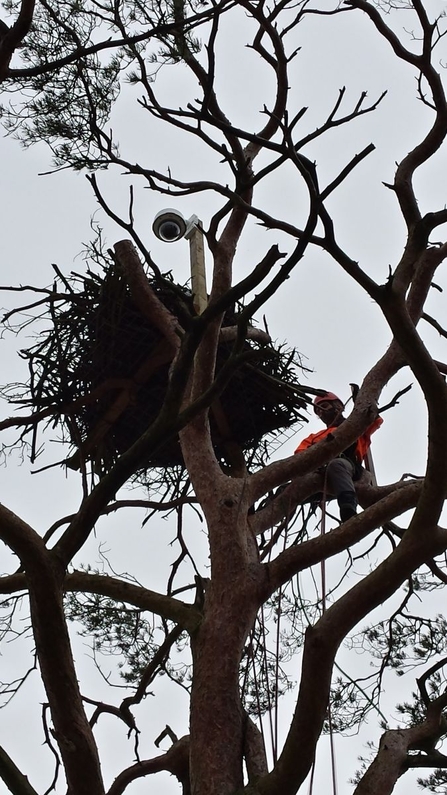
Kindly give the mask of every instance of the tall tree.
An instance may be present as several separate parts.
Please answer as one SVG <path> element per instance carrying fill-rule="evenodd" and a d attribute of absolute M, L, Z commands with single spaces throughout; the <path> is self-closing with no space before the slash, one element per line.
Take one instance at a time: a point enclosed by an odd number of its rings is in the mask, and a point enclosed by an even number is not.
<path fill-rule="evenodd" d="M 207 4 L 40 3 L 30 33 L 17 53 L 27 65 L 8 69 L 6 83 L 28 89 L 22 103 L 3 108 L 7 128 L 28 144 L 44 138 L 53 149 L 56 167 L 88 168 L 92 188 L 102 208 L 127 234 L 107 253 L 96 239 L 90 250 L 91 267 L 85 276 L 57 274 L 52 287 L 20 288 L 37 292 L 21 309 L 49 320 L 35 345 L 25 351 L 31 379 L 12 395 L 29 412 L 0 422 L 3 432 L 15 427 L 35 458 L 41 424 L 59 428 L 67 447 L 63 464 L 81 473 L 79 510 L 58 520 L 43 535 L 1 504 L 0 537 L 21 564 L 0 579 L 7 632 L 15 632 L 18 600 L 28 599 L 37 666 L 45 689 L 44 738 L 58 760 L 54 787 L 64 788 L 58 768 L 61 763 L 70 795 L 119 795 L 139 779 L 165 770 L 175 775 L 183 792 L 198 795 L 292 795 L 301 790 L 311 769 L 319 736 L 363 722 L 370 710 L 380 711 L 380 693 L 387 668 L 404 672 L 413 658 L 425 664 L 414 703 L 402 705 L 405 727 L 387 725 L 375 757 L 358 776 L 355 793 L 390 793 L 407 769 L 433 768 L 425 784 L 435 791 L 444 784 L 447 758 L 438 747 L 447 733 L 444 710 L 445 619 L 412 606 L 446 583 L 447 531 L 439 524 L 446 494 L 447 452 L 447 365 L 433 358 L 419 330 L 421 319 L 447 337 L 447 332 L 425 307 L 437 271 L 447 255 L 447 244 L 441 238 L 447 211 L 434 205 L 424 212 L 415 191 L 415 174 L 442 150 L 447 132 L 447 104 L 438 64 L 442 57 L 442 19 L 432 21 L 421 0 L 392 3 L 357 0 L 318 6 L 306 0 L 272 3 L 243 0 Z M 325 139 L 380 107 L 384 94 L 369 102 L 365 91 L 348 107 L 344 88 L 315 126 L 299 103 L 291 68 L 312 29 L 356 20 L 359 12 L 402 64 L 417 75 L 416 93 L 430 117 L 430 125 L 398 164 L 391 185 L 406 231 L 402 255 L 381 284 L 341 244 L 330 208 L 332 196 L 374 150 L 373 143 L 346 155 L 345 165 L 328 181 L 318 174 L 313 151 Z M 302 386 L 293 364 L 297 357 L 274 344 L 253 319 L 314 248 L 323 252 L 379 306 L 393 341 L 363 379 L 348 419 L 323 443 L 286 459 L 266 460 L 267 434 L 292 425 L 318 390 Z M 364 474 L 356 485 L 362 512 L 343 523 L 332 521 L 318 535 L 305 505 L 321 488 L 321 468 L 353 444 L 380 413 L 396 404 L 400 395 L 381 406 L 382 389 L 405 367 L 410 368 L 424 395 L 429 432 L 424 475 L 378 487 Z M 111 206 L 100 170 L 117 168 L 168 198 L 205 194 L 214 212 L 204 230 L 192 218 L 188 229 L 199 247 L 203 237 L 212 259 L 212 277 L 205 308 L 197 302 L 198 290 L 180 286 L 153 261 L 135 218 L 140 194 L 132 188 L 126 219 Z M 93 569 L 88 544 L 101 516 L 145 506 L 151 519 L 160 512 L 176 512 L 179 553 L 163 591 L 154 589 L 158 554 L 153 552 L 143 586 L 136 579 Z M 150 118 L 196 146 L 194 157 L 166 170 L 151 161 L 147 167 L 120 151 L 107 120 L 114 102 L 126 81 L 139 88 L 139 106 Z M 233 122 L 230 101 L 223 100 L 228 37 L 241 28 L 251 30 L 250 47 L 267 85 L 259 126 Z M 179 739 L 170 726 L 162 734 L 173 743 L 167 752 L 143 759 L 138 748 L 150 727 L 138 719 L 140 704 L 162 673 L 190 695 L 189 734 Z M 126 695 L 119 702 L 87 697 L 68 631 L 72 619 L 93 642 L 94 655 L 119 652 Z M 281 660 L 289 652 L 302 658 L 292 719 L 282 747 L 267 755 L 258 722 L 263 713 L 275 713 L 279 694 L 291 687 Z M 102 714 L 114 715 L 135 739 L 135 764 L 123 765 L 113 782 L 103 780 L 101 764 L 108 754 L 95 733 Z M 333 671 L 341 645 L 349 639 L 380 659 L 375 678 L 365 686 Z M 296 577 L 335 557 L 350 565 L 329 599 L 297 593 Z M 289 241 L 283 254 L 275 243 L 239 277 L 235 250 L 254 221 Z M 301 200 L 293 224 L 266 208 L 263 187 L 281 174 Z M 4 750 L 0 751 L 0 776 L 14 795 L 34 795 L 33 776 Z M 192 95 L 175 106 L 161 77 L 167 68 L 192 76 Z M 186 540 L 185 529 L 194 518 L 206 528 L 206 548 Z M 354 570 L 352 548 L 361 543 L 363 576 Z M 136 499 L 127 499 L 120 489 L 130 484 L 146 491 Z M 276 619 L 275 642 L 269 651 L 266 635 Z M 166 236 L 183 234 L 181 221 Z M 5 687 L 18 692 L 21 679 Z M 379 621 L 371 614 L 382 604 Z"/>

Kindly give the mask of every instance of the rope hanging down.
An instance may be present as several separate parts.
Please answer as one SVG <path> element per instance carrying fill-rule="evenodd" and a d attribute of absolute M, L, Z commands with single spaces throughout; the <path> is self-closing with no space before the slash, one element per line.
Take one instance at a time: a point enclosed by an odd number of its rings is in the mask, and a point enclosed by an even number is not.
<path fill-rule="evenodd" d="M 328 717 L 330 748 L 331 766 L 332 788 L 333 795 L 338 795 L 337 777 L 336 770 L 335 745 L 332 725 L 331 704 L 329 698 L 327 713 Z M 321 512 L 320 533 L 323 537 L 326 532 L 326 509 L 327 487 L 327 477 L 325 473 L 321 505 Z M 324 615 L 326 608 L 327 593 L 326 584 L 326 563 L 324 557 L 321 562 L 321 594 L 322 614 Z M 313 791 L 316 762 L 316 754 L 312 766 L 309 787 L 309 795 L 313 795 Z"/>

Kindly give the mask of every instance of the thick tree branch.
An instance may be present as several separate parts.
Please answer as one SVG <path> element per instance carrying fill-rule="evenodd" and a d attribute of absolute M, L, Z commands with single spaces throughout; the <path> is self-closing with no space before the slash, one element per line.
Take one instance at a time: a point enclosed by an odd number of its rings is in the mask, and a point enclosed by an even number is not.
<path fill-rule="evenodd" d="M 97 750 L 83 709 L 63 610 L 62 589 L 63 572 L 34 530 L 3 506 L 0 506 L 0 537 L 20 557 L 28 584 L 33 631 L 42 677 L 50 705 L 57 740 L 64 763 L 68 782 L 74 792 L 86 790 L 95 795 L 104 795 Z M 73 755 L 72 748 L 77 748 L 77 754 Z"/>
<path fill-rule="evenodd" d="M 23 40 L 29 31 L 32 23 L 35 4 L 35 0 L 21 0 L 20 10 L 16 21 L 6 34 L 0 36 L 0 84 L 8 75 L 8 69 L 11 58 L 14 52 Z"/>
<path fill-rule="evenodd" d="M 155 326 L 168 341 L 172 347 L 173 351 L 177 351 L 180 346 L 180 341 L 183 331 L 177 320 L 155 294 L 151 288 L 133 244 L 127 239 L 116 243 L 114 247 L 117 259 L 123 271 L 131 292 L 132 297 L 141 313 L 151 324 Z"/>
<path fill-rule="evenodd" d="M 63 588 L 68 592 L 82 592 L 98 594 L 131 604 L 139 609 L 151 611 L 164 618 L 176 622 L 184 629 L 193 632 L 201 619 L 201 615 L 193 606 L 189 606 L 178 600 L 149 590 L 138 585 L 109 576 L 78 571 L 66 575 Z"/>
<path fill-rule="evenodd" d="M 293 546 L 278 555 L 271 563 L 267 564 L 269 585 L 272 593 L 297 573 L 355 545 L 376 529 L 388 521 L 416 505 L 422 490 L 422 481 L 408 484 L 390 494 L 364 510 L 364 511 L 323 536 L 317 537 L 303 542 L 297 546 Z"/>
<path fill-rule="evenodd" d="M 12 759 L 2 747 L 0 747 L 0 777 L 4 782 L 9 792 L 13 795 L 38 795 L 36 790 L 30 784 L 27 777 L 23 775 Z"/>
<path fill-rule="evenodd" d="M 430 761 L 432 765 L 438 764 L 437 757 L 434 747 L 441 735 L 445 734 L 446 728 L 446 722 L 442 714 L 447 704 L 447 694 L 443 694 L 427 706 L 426 717 L 421 723 L 406 729 L 388 730 L 382 735 L 378 752 L 375 759 L 362 778 L 355 790 L 355 795 L 392 795 L 397 779 L 410 767 L 421 767 L 421 758 L 407 752 L 411 750 L 429 750 Z M 440 759 L 445 762 L 446 757 Z"/>
<path fill-rule="evenodd" d="M 107 795 L 121 795 L 126 789 L 131 782 L 148 775 L 162 771 L 166 771 L 175 775 L 183 787 L 183 795 L 190 795 L 189 778 L 189 737 L 186 736 L 179 739 L 166 753 L 148 760 L 144 760 L 128 768 L 120 773 L 107 792 Z"/>
<path fill-rule="evenodd" d="M 303 658 L 302 673 L 297 706 L 283 751 L 273 772 L 257 784 L 260 795 L 269 795 L 279 791 L 287 795 L 293 795 L 308 773 L 314 756 L 316 741 L 320 733 L 327 705 L 333 662 L 339 645 L 348 632 L 375 607 L 391 596 L 410 574 L 428 559 L 444 551 L 447 546 L 447 533 L 437 530 L 428 535 L 424 531 L 425 523 L 413 520 L 411 530 L 407 531 L 400 545 L 377 568 L 330 607 L 316 625 L 307 630 Z M 299 737 L 300 759 L 296 758 L 296 746 Z"/>

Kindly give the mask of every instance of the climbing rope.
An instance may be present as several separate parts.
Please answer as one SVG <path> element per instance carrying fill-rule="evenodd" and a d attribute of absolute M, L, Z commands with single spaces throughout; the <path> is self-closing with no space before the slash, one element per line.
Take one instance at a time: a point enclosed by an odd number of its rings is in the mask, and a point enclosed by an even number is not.
<path fill-rule="evenodd" d="M 266 729 L 262 715 L 265 710 L 268 714 L 267 721 L 273 764 L 277 761 L 279 742 L 279 672 L 282 604 L 284 592 L 282 587 L 279 591 L 275 609 L 276 615 L 275 662 L 275 683 L 273 697 L 270 691 L 266 620 L 263 606 L 258 617 L 258 633 L 254 628 L 251 633 L 247 653 L 247 660 L 242 687 L 242 695 L 246 690 L 251 668 L 255 700 L 262 739 L 265 749 L 267 745 Z M 271 539 L 264 544 L 260 554 L 260 559 L 268 562 L 279 539 L 283 534 L 283 549 L 286 549 L 290 538 L 290 531 L 298 517 L 292 518 L 287 511 L 287 516 L 276 528 L 272 528 Z M 336 757 L 331 706 L 329 701 L 327 713 L 329 733 L 332 787 L 332 795 L 338 795 Z M 325 614 L 327 603 L 326 561 L 322 560 L 320 566 L 320 586 L 314 580 L 316 591 L 321 593 L 321 615 Z M 326 532 L 326 524 L 327 476 L 325 472 L 321 505 L 320 535 L 324 536 Z M 316 757 L 312 765 L 309 784 L 309 795 L 313 795 L 316 765 Z M 303 527 L 307 526 L 311 513 L 305 519 L 301 505 Z M 292 543 L 296 543 L 303 536 L 299 531 L 297 537 Z M 261 693 L 262 687 L 261 682 L 263 678 L 265 693 Z M 261 666 L 258 671 L 256 659 Z M 258 660 L 261 653 L 262 661 Z"/>
<path fill-rule="evenodd" d="M 331 767 L 332 787 L 333 795 L 337 795 L 338 791 L 337 780 L 335 747 L 331 709 L 331 704 L 329 698 L 327 714 L 329 729 Z M 327 474 L 325 470 L 321 503 L 320 535 L 324 536 L 326 532 L 326 510 L 327 488 Z M 322 616 L 326 611 L 327 594 L 326 581 L 326 563 L 324 557 L 320 563 L 321 581 L 321 602 Z M 313 791 L 316 763 L 316 753 L 315 755 L 311 772 L 309 787 L 309 795 L 312 795 Z"/>

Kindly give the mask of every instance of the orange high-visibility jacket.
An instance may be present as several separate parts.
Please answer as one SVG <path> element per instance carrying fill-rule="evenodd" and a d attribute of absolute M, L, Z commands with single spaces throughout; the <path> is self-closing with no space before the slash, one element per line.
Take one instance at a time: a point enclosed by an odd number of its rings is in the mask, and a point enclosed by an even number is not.
<path fill-rule="evenodd" d="M 371 443 L 371 435 L 380 427 L 383 422 L 382 418 L 378 417 L 357 440 L 356 447 L 356 453 L 359 463 L 362 463 L 367 453 Z M 306 449 L 326 438 L 330 434 L 335 432 L 339 426 L 334 426 L 332 427 L 326 428 L 319 432 L 314 434 L 311 434 L 301 441 L 301 442 L 294 452 L 297 453 Z"/>

